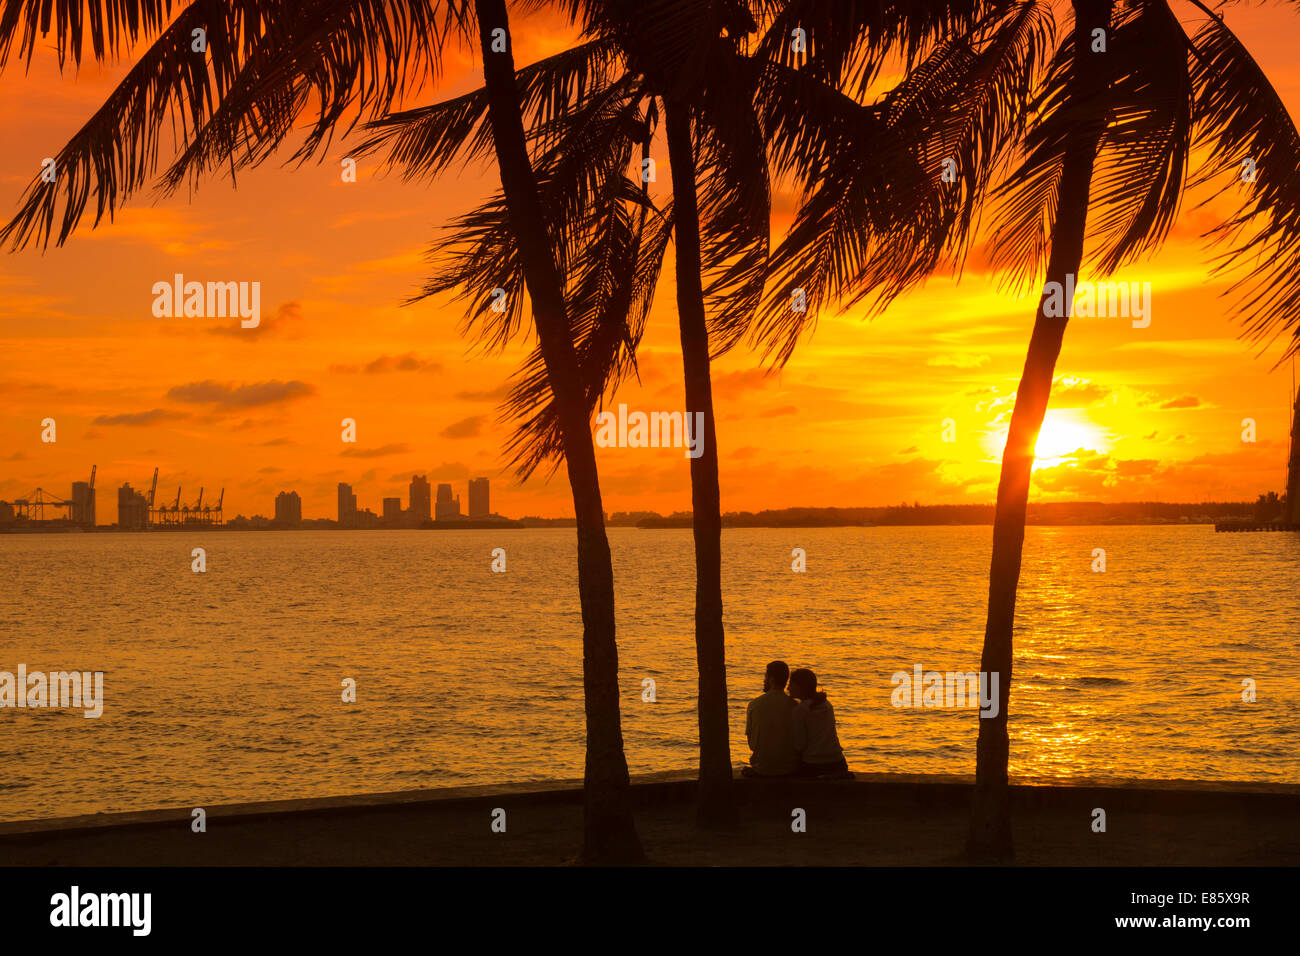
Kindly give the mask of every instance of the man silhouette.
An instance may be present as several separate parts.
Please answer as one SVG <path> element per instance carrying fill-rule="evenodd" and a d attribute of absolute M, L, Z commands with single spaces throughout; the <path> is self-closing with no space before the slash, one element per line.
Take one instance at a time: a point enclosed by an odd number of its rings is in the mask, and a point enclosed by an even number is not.
<path fill-rule="evenodd" d="M 797 703 L 784 692 L 790 673 L 787 663 L 778 660 L 767 664 L 763 694 L 748 703 L 746 722 L 746 734 L 752 753 L 750 763 L 754 776 L 783 776 L 795 773 L 800 765 L 794 745 L 793 711 Z"/>

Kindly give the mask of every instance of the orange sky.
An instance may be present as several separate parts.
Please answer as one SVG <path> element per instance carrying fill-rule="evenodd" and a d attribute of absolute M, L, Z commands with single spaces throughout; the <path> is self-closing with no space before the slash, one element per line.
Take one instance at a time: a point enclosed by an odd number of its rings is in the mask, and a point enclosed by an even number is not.
<path fill-rule="evenodd" d="M 457 485 L 478 474 L 493 478 L 493 510 L 513 516 L 572 514 L 565 479 L 517 484 L 505 470 L 496 404 L 525 347 L 487 358 L 469 351 L 456 332 L 461 309 L 444 301 L 401 306 L 424 277 L 422 255 L 441 223 L 473 206 L 496 181 L 491 170 L 409 186 L 363 159 L 356 184 L 341 182 L 339 162 L 349 148 L 336 142 L 322 163 L 287 169 L 272 162 L 238 180 L 208 179 L 196 194 L 161 201 L 142 193 L 111 223 L 91 231 L 88 220 L 64 248 L 0 255 L 0 331 L 8 360 L 0 376 L 0 500 L 17 498 L 39 485 L 61 497 L 97 463 L 100 524 L 116 520 L 115 489 L 127 480 L 140 489 L 159 466 L 161 499 L 226 489 L 226 514 L 271 514 L 278 490 L 298 490 L 306 517 L 334 517 L 336 482 L 351 481 L 362 506 L 378 511 L 382 496 L 402 495 L 413 472 Z M 766 376 L 754 354 L 739 349 L 715 364 L 723 508 L 987 502 L 995 497 L 1000 441 L 1033 319 L 1035 297 L 1002 295 L 975 256 L 959 286 L 940 276 L 869 323 L 858 314 L 825 315 L 780 376 Z M 1071 322 L 1041 452 L 1054 455 L 1035 472 L 1037 498 L 1182 501 L 1244 499 L 1284 487 L 1291 376 L 1238 340 L 1197 237 L 1214 220 L 1188 203 L 1161 255 L 1111 278 L 1153 283 L 1153 321 L 1145 330 L 1111 318 Z M 0 83 L 0 214 L 8 219 L 31 178 L 104 99 L 125 69 L 120 65 L 60 77 L 48 49 L 25 75 L 11 64 Z M 606 511 L 690 509 L 688 465 L 679 449 L 598 449 Z M 614 400 L 645 411 L 684 408 L 671 265 L 667 264 L 641 354 L 642 381 L 623 388 Z M 180 272 L 188 279 L 261 281 L 262 328 L 242 331 L 236 319 L 154 318 L 152 286 Z M 1300 71 L 1295 64 L 1296 12 L 1251 6 L 1228 8 L 1227 21 L 1246 41 L 1293 112 L 1300 117 Z M 564 30 L 534 17 L 515 25 L 515 60 L 527 63 L 564 45 Z M 471 59 L 454 56 L 436 99 L 468 88 L 480 78 Z M 1242 443 L 1240 422 L 1249 416 L 1258 422 L 1258 442 Z M 357 444 L 340 442 L 340 420 L 358 422 Z M 40 442 L 40 421 L 56 418 L 58 442 Z M 776 229 L 787 224 L 792 200 L 778 196 Z M 657 144 L 660 186 L 668 181 L 666 149 Z M 944 419 L 955 422 L 956 441 L 942 441 Z"/>

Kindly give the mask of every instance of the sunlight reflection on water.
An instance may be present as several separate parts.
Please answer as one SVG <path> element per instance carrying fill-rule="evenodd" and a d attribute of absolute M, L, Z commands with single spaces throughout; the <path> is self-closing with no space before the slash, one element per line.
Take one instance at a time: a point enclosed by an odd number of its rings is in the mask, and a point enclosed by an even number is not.
<path fill-rule="evenodd" d="M 581 635 L 571 529 L 521 531 L 224 533 L 202 535 L 209 573 L 189 572 L 193 534 L 4 536 L 0 541 L 0 610 L 8 624 L 1 670 L 106 670 L 105 716 L 87 721 L 77 712 L 2 710 L 0 819 L 88 812 L 582 776 Z M 1294 582 L 1300 569 L 1300 535 L 1219 535 L 1203 527 L 1030 528 L 1027 533 L 1012 702 L 1013 774 L 1300 781 L 1300 717 L 1290 683 L 1300 621 Z M 724 537 L 726 615 L 734 758 L 744 759 L 744 703 L 761 690 L 764 663 L 775 657 L 815 669 L 834 703 L 850 765 L 856 770 L 972 773 L 975 712 L 891 707 L 894 670 L 977 670 L 982 638 L 990 528 L 728 529 Z M 690 531 L 613 529 L 626 752 L 633 772 L 694 766 L 695 746 L 692 552 Z M 489 573 L 490 551 L 501 545 L 509 554 L 508 573 Z M 344 677 L 358 680 L 358 703 L 339 702 Z M 807 549 L 807 574 L 789 570 L 793 547 Z M 1241 702 L 1243 677 L 1257 680 L 1259 700 Z M 1107 549 L 1107 573 L 1089 570 L 1096 547 Z M 658 702 L 641 702 L 641 681 L 656 680 Z"/>

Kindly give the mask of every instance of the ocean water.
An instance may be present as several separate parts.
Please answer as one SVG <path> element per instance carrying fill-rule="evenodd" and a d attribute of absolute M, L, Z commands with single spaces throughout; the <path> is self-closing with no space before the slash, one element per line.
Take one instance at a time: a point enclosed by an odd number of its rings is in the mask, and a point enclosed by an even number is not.
<path fill-rule="evenodd" d="M 104 715 L 86 720 L 78 710 L 0 708 L 0 820 L 72 814 L 581 776 L 583 763 L 580 628 L 572 529 L 527 530 L 0 535 L 0 671 L 104 671 Z M 1011 719 L 1013 774 L 1300 782 L 1300 721 L 1295 662 L 1300 630 L 1300 535 L 1220 534 L 1194 527 L 1028 528 L 1018 616 Z M 815 669 L 834 703 L 849 764 L 858 770 L 972 773 L 978 717 L 972 709 L 896 708 L 890 703 L 895 671 L 978 671 L 985 608 L 991 528 L 736 529 L 724 531 L 724 576 L 733 758 L 744 759 L 744 703 L 761 690 L 763 667 L 772 657 Z M 624 736 L 632 772 L 692 767 L 695 760 L 693 569 L 690 531 L 610 529 L 616 576 Z M 207 550 L 207 573 L 189 570 L 196 545 Z M 491 551 L 506 548 L 507 572 L 491 573 Z M 807 572 L 791 572 L 793 548 L 807 551 Z M 357 703 L 341 701 L 346 678 L 357 681 Z M 1094 548 L 1106 549 L 1106 573 L 1092 571 Z M 1242 701 L 1243 679 L 1255 681 L 1256 701 Z M 656 701 L 641 700 L 646 677 L 656 683 Z"/>

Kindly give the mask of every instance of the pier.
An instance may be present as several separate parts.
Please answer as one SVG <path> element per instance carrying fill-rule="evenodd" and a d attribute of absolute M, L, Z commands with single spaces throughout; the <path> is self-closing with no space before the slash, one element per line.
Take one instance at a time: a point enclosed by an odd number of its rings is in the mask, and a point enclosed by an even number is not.
<path fill-rule="evenodd" d="M 1279 522 L 1261 522 L 1250 519 L 1228 519 L 1226 520 L 1216 521 L 1214 526 L 1216 532 L 1245 532 L 1300 531 L 1300 525 L 1292 525 Z"/>

